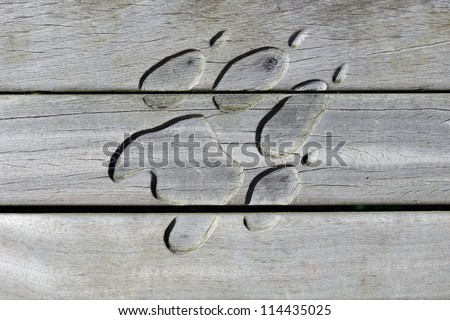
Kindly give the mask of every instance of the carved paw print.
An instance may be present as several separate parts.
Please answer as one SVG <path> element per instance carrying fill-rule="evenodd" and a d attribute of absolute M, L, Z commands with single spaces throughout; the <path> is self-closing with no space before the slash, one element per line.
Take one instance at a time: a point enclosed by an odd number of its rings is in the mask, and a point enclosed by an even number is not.
<path fill-rule="evenodd" d="M 151 179 L 151 195 L 166 204 L 185 205 L 226 205 L 242 187 L 246 171 L 236 159 L 232 159 L 224 150 L 207 118 L 200 114 L 192 114 L 173 119 L 154 128 L 136 132 L 121 144 L 110 160 L 109 176 L 115 183 L 143 172 L 149 174 Z M 254 144 L 262 156 L 277 160 L 278 165 L 265 167 L 249 184 L 245 199 L 245 205 L 288 205 L 297 197 L 300 189 L 300 178 L 298 168 L 289 164 L 287 157 L 294 155 L 302 157 L 298 152 L 319 122 L 327 106 L 328 98 L 324 95 L 289 95 L 278 102 L 261 120 L 255 131 Z M 249 51 L 234 58 L 226 64 L 211 87 L 219 93 L 212 97 L 212 104 L 224 114 L 236 113 L 236 121 L 246 118 L 241 115 L 264 99 L 264 93 L 276 86 L 286 73 L 289 65 L 289 55 L 279 48 L 267 46 Z M 144 73 L 139 82 L 139 89 L 153 92 L 162 91 L 185 92 L 194 88 L 199 82 L 205 70 L 207 58 L 204 53 L 196 49 L 188 49 L 167 57 L 151 67 Z M 194 154 L 195 165 L 181 166 L 173 160 L 165 166 L 154 166 L 148 163 L 142 163 L 133 145 L 139 143 L 145 146 L 150 142 L 158 155 L 171 152 L 165 147 L 167 138 L 176 135 L 188 142 L 190 136 L 195 135 L 196 143 L 203 145 L 207 143 L 217 150 L 220 157 L 213 165 L 205 164 L 203 154 Z M 187 253 L 199 249 L 213 233 L 218 224 L 219 217 L 214 215 L 177 216 L 167 228 L 164 239 L 167 246 L 173 253 Z M 186 99 L 187 95 L 149 94 L 143 98 L 145 104 L 152 109 L 172 109 Z M 276 225 L 280 219 L 275 215 L 246 215 L 243 223 L 249 231 L 261 231 L 269 229 Z M 300 83 L 292 87 L 292 91 L 324 91 L 329 87 L 324 80 L 312 79 Z M 294 49 L 300 46 L 307 36 L 307 31 L 297 31 L 288 40 L 289 47 Z M 345 63 L 338 67 L 332 77 L 334 84 L 342 83 L 349 67 Z M 210 47 L 222 45 L 228 36 L 227 31 L 220 31 L 210 41 Z M 187 154 L 178 153 L 180 163 L 188 163 Z M 274 147 L 289 141 L 289 147 L 281 149 Z M 168 159 L 175 160 L 175 155 L 169 155 Z M 265 138 L 270 135 L 270 144 Z M 123 154 L 130 155 L 124 160 Z"/>
<path fill-rule="evenodd" d="M 137 132 L 132 135 L 120 145 L 111 159 L 109 169 L 109 176 L 113 181 L 118 182 L 142 172 L 150 173 L 151 179 L 151 190 L 154 197 L 159 200 L 168 204 L 183 205 L 225 205 L 239 189 L 242 184 L 243 170 L 240 165 L 228 157 L 216 139 L 213 131 L 204 117 L 200 114 L 193 114 L 173 119 L 157 127 Z M 195 136 L 195 141 L 191 141 L 200 145 L 206 145 L 218 151 L 213 166 L 203 162 L 204 155 L 197 152 L 192 159 L 189 155 L 170 148 L 167 143 L 167 137 L 179 136 L 180 141 L 189 141 L 189 137 Z M 152 145 L 153 154 L 165 154 L 173 152 L 175 154 L 168 154 L 168 163 L 150 163 L 143 160 L 139 149 L 135 145 L 146 146 Z M 215 190 L 209 193 L 208 190 Z"/>

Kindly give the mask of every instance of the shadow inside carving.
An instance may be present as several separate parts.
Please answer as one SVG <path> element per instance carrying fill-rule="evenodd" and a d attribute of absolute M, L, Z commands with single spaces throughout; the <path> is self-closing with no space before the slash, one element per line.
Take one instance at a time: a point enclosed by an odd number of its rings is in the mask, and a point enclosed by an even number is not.
<path fill-rule="evenodd" d="M 260 94 L 235 94 L 231 95 L 227 94 L 223 94 L 221 95 L 217 95 L 212 98 L 213 102 L 217 109 L 223 112 L 236 112 L 245 111 L 251 108 L 261 101 L 264 96 Z"/>
<path fill-rule="evenodd" d="M 223 30 L 219 32 L 212 37 L 210 41 L 210 45 L 211 47 L 215 45 L 218 40 L 223 36 L 226 31 L 227 30 Z"/>
<path fill-rule="evenodd" d="M 343 82 L 347 75 L 348 70 L 348 66 L 347 63 L 344 63 L 338 67 L 333 75 L 332 80 L 335 83 L 340 84 Z"/>
<path fill-rule="evenodd" d="M 157 69 L 161 67 L 173 59 L 184 55 L 184 54 L 198 51 L 195 49 L 188 49 L 183 51 L 182 51 L 167 57 L 163 59 L 148 69 L 142 76 L 139 81 L 139 89 L 142 89 L 144 83 L 148 76 L 152 73 Z"/>
<path fill-rule="evenodd" d="M 164 242 L 169 250 L 176 254 L 189 254 L 201 248 L 213 233 L 218 225 L 218 216 L 186 216 L 178 216 L 172 220 L 172 221 L 166 229 L 164 235 Z"/>
<path fill-rule="evenodd" d="M 295 32 L 290 36 L 290 37 L 288 41 L 288 44 L 290 47 L 294 45 L 294 43 L 301 32 L 303 30 L 299 30 Z"/>
<path fill-rule="evenodd" d="M 281 170 L 285 168 L 295 168 L 294 166 L 287 164 L 282 164 L 284 165 L 279 165 L 272 168 L 266 170 L 256 176 L 251 182 L 247 191 L 245 199 L 245 205 L 249 205 L 250 204 L 254 194 L 255 190 L 256 187 L 261 180 L 271 174 L 277 171 Z M 281 186 L 272 186 L 276 188 Z"/>
<path fill-rule="evenodd" d="M 312 79 L 300 83 L 291 88 L 293 89 L 291 90 L 302 91 L 323 91 L 327 90 L 328 85 L 325 81 L 318 79 Z"/>
<path fill-rule="evenodd" d="M 258 149 L 263 156 L 268 156 L 276 158 L 283 158 L 293 154 L 302 146 L 309 137 L 320 121 L 328 104 L 328 96 L 316 94 L 307 94 L 303 95 L 297 95 L 289 97 L 289 99 L 284 105 L 275 107 L 266 115 L 258 126 L 256 137 L 256 142 Z"/>
<path fill-rule="evenodd" d="M 175 226 L 176 222 L 176 218 L 174 218 L 171 222 L 166 229 L 164 233 L 164 242 L 166 246 L 169 250 L 173 252 L 171 249 L 171 246 L 169 240 L 170 235 Z"/>
<path fill-rule="evenodd" d="M 264 90 L 269 88 L 280 80 L 287 68 L 287 57 L 281 49 L 267 46 L 259 48 L 249 51 L 234 58 L 226 64 L 213 84 L 213 89 L 216 89 L 225 76 L 233 66 L 244 59 L 252 56 L 255 60 L 250 62 L 247 68 L 251 68 L 254 70 L 246 70 L 242 68 L 238 68 L 236 72 L 240 72 L 248 78 L 252 78 L 257 81 L 264 81 L 265 79 L 260 79 L 259 75 L 248 71 L 257 71 L 257 67 L 261 71 L 263 71 L 267 73 L 267 80 L 270 80 L 268 84 L 264 83 L 268 88 L 247 88 L 243 87 L 243 89 L 260 89 Z M 259 53 L 265 53 L 266 55 L 262 54 L 255 57 Z M 230 82 L 237 81 L 234 79 L 230 79 Z M 241 80 L 246 78 L 241 77 Z"/>
<path fill-rule="evenodd" d="M 150 172 L 151 178 L 151 182 L 150 186 L 151 192 L 154 198 L 157 199 L 158 199 L 157 192 L 157 177 L 155 173 L 154 172 Z"/>
<path fill-rule="evenodd" d="M 268 230 L 274 227 L 280 220 L 280 216 L 278 215 L 263 213 L 261 214 L 252 214 L 244 216 L 243 223 L 244 225 L 249 231 L 254 232 L 259 232 Z"/>
<path fill-rule="evenodd" d="M 226 154 L 215 137 L 214 132 L 202 114 L 192 114 L 178 117 L 156 127 L 136 132 L 122 142 L 111 157 L 108 168 L 108 175 L 115 183 L 143 172 L 151 176 L 150 188 L 153 196 L 158 200 L 169 204 L 182 205 L 195 204 L 199 205 L 218 204 L 227 204 L 243 183 L 242 167 Z M 217 150 L 211 157 L 210 149 Z"/>
<path fill-rule="evenodd" d="M 256 147 L 261 154 L 262 155 L 264 155 L 263 151 L 261 146 L 262 132 L 266 124 L 281 110 L 286 103 L 291 97 L 291 96 L 284 98 L 277 103 L 260 121 L 256 129 L 255 138 Z"/>
<path fill-rule="evenodd" d="M 121 155 L 128 146 L 134 141 L 141 136 L 149 133 L 153 133 L 167 128 L 181 121 L 193 118 L 201 118 L 204 116 L 200 114 L 192 114 L 178 117 L 170 120 L 156 127 L 136 132 L 129 137 L 125 141 L 124 140 L 111 157 L 108 168 L 108 174 L 111 179 L 115 182 L 117 182 L 115 178 L 114 178 L 117 162 Z M 156 191 L 156 178 L 154 187 Z M 153 186 L 153 179 L 152 184 Z"/>

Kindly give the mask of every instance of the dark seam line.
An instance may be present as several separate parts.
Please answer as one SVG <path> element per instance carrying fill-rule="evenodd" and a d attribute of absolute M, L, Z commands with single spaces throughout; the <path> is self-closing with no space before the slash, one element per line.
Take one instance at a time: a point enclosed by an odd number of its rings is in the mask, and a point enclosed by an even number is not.
<path fill-rule="evenodd" d="M 233 95 L 237 94 L 241 95 L 246 94 L 287 94 L 291 95 L 314 94 L 314 95 L 321 94 L 400 94 L 449 94 L 450 90 L 421 90 L 416 90 L 339 90 L 317 91 L 303 91 L 283 90 L 261 91 L 213 91 L 207 90 L 203 91 L 199 90 L 195 91 L 153 91 L 131 90 L 120 90 L 76 91 L 0 91 L 0 95 L 117 95 L 138 94 L 142 95 L 146 94 L 165 95 L 215 95 L 219 94 L 224 95 Z"/>
<path fill-rule="evenodd" d="M 213 206 L 149 206 L 97 205 L 82 205 L 78 206 L 74 205 L 61 206 L 53 205 L 27 205 L 23 206 L 15 205 L 8 205 L 0 206 L 0 214 L 15 213 L 60 213 L 64 214 L 77 213 L 84 213 L 88 214 L 95 213 L 118 213 L 155 214 L 166 213 L 170 214 L 181 213 L 216 214 L 238 214 L 261 213 L 300 213 L 321 212 L 325 213 L 338 212 L 396 212 L 401 211 L 406 212 L 429 211 L 450 211 L 450 204 L 428 204 L 412 205 L 388 204 L 376 205 L 372 204 L 366 205 L 360 204 L 358 205 L 290 205 L 282 206 L 278 205 L 270 206 L 245 205 Z"/>

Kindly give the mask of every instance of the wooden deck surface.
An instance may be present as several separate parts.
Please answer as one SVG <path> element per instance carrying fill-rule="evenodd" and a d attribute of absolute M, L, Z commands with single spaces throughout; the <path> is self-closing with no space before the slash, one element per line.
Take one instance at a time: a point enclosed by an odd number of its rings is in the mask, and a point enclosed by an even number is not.
<path fill-rule="evenodd" d="M 20 2 L 3 0 L 0 11 L 2 35 L 0 39 L 0 82 L 4 90 L 70 90 L 81 91 L 104 90 L 137 90 L 139 80 L 146 70 L 162 59 L 188 49 L 200 50 L 207 59 L 204 74 L 195 89 L 211 90 L 214 82 L 224 65 L 236 57 L 257 48 L 270 46 L 278 48 L 286 54 L 290 63 L 285 77 L 275 88 L 289 89 L 301 82 L 312 79 L 321 79 L 329 83 L 333 90 L 376 90 L 449 89 L 448 76 L 450 69 L 448 54 L 450 47 L 449 21 L 450 9 L 446 0 L 398 1 L 337 1 L 291 0 L 257 2 L 249 0 L 202 2 L 183 0 L 169 1 L 159 0 L 153 1 L 133 0 L 104 2 L 95 0 L 54 2 L 47 0 Z M 336 69 L 344 63 L 348 64 L 347 79 L 338 85 L 331 81 Z M 211 47 L 211 39 L 220 31 L 225 31 L 223 37 Z M 172 83 L 164 81 L 157 90 L 170 90 Z M 303 32 L 295 42 L 289 41 L 298 31 Z M 238 84 L 248 86 L 248 82 Z"/>
<path fill-rule="evenodd" d="M 59 214 L 45 215 L 21 214 L 1 215 L 0 220 L 0 241 L 2 247 L 0 295 L 4 298 L 101 299 L 323 299 L 433 298 L 440 299 L 450 297 L 448 282 L 450 275 L 450 212 L 407 212 L 345 213 L 325 213 L 283 214 L 277 225 L 267 232 L 249 232 L 244 226 L 240 215 L 222 216 L 214 233 L 201 249 L 189 254 L 174 254 L 163 246 L 164 231 L 174 216 L 153 214 Z"/>
<path fill-rule="evenodd" d="M 450 6 L 447 1 L 352 1 L 194 1 L 131 0 L 0 1 L 0 298 L 23 299 L 267 299 L 450 298 L 450 140 Z M 262 212 L 221 214 L 197 207 L 198 214 L 170 213 L 167 205 L 293 205 L 277 215 L 267 206 Z M 297 205 L 366 205 L 430 205 L 413 211 L 337 212 L 294 212 Z M 175 157 L 166 150 L 198 143 L 215 148 L 219 163 L 204 162 L 209 148 L 187 149 L 179 154 L 187 167 L 172 163 Z M 149 213 L 111 213 L 106 206 L 145 206 Z M 62 206 L 97 206 L 95 212 L 66 212 Z M 169 164 L 160 167 L 155 163 L 168 157 Z M 42 206 L 53 206 L 49 213 L 42 213 Z M 433 207 L 440 204 L 441 211 L 423 211 Z"/>
<path fill-rule="evenodd" d="M 273 142 L 299 140 L 302 127 L 309 128 L 298 120 L 298 112 L 319 98 L 328 101 L 320 121 L 308 136 L 300 148 L 287 157 L 264 157 L 257 149 L 256 135 L 261 124 L 277 103 L 288 95 L 264 95 L 265 100 L 247 111 L 235 112 L 222 112 L 214 106 L 211 95 L 188 96 L 180 105 L 166 110 L 150 109 L 143 101 L 143 95 L 73 95 L 6 95 L 0 97 L 0 138 L 2 142 L 0 169 L 2 173 L 0 200 L 1 205 L 91 205 L 240 204 L 244 204 L 252 183 L 258 180 L 257 176 L 278 165 L 293 165 L 282 170 L 292 172 L 300 188 L 290 193 L 289 182 L 273 178 L 266 186 L 263 179 L 254 189 L 253 204 L 353 204 L 368 203 L 439 204 L 450 203 L 450 94 L 330 94 L 325 97 L 320 94 L 295 94 L 263 128 L 263 132 L 271 133 Z M 156 132 L 146 134 L 122 154 L 113 178 L 109 176 L 111 158 L 121 143 L 131 135 L 189 115 L 201 115 L 201 117 L 184 120 Z M 170 159 L 176 151 L 172 146 L 178 133 L 180 144 L 189 142 L 189 135 L 196 134 L 198 147 L 182 149 L 180 153 L 190 150 L 195 154 L 191 162 L 181 156 L 179 166 Z M 223 161 L 221 166 L 214 168 L 209 164 L 219 160 L 214 143 L 208 153 L 208 144 L 217 140 L 235 163 Z M 158 180 L 155 197 L 152 193 L 150 172 L 154 172 Z M 211 129 L 211 141 L 201 136 L 206 127 Z M 200 167 L 189 171 L 189 164 L 198 160 Z M 239 180 L 233 172 L 235 168 L 240 171 Z M 306 164 L 302 158 L 311 153 Z M 165 155 L 164 143 L 169 151 Z"/>

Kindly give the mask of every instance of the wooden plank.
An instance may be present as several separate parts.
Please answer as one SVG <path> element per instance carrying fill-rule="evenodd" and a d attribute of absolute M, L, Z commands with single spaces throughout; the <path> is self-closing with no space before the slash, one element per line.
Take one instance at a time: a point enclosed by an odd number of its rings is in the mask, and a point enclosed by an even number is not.
<path fill-rule="evenodd" d="M 228 63 L 235 62 L 239 66 L 230 71 L 233 77 L 217 86 L 223 90 L 268 89 L 289 90 L 301 83 L 315 79 L 324 81 L 313 85 L 314 89 L 327 87 L 331 90 L 390 90 L 433 89 L 448 90 L 450 38 L 449 27 L 450 8 L 445 0 L 396 1 L 390 0 L 372 2 L 311 0 L 293 1 L 216 1 L 207 3 L 185 0 L 168 1 L 158 0 L 149 2 L 141 0 L 111 1 L 62 1 L 38 0 L 30 2 L 2 0 L 0 6 L 0 89 L 4 91 L 25 90 L 138 90 L 141 78 L 157 63 L 187 50 L 197 59 L 176 60 L 190 66 L 177 65 L 183 69 L 176 74 L 159 70 L 159 78 L 145 86 L 145 90 L 180 90 L 184 89 L 211 90 Z M 254 74 L 277 68 L 282 70 L 262 84 Z M 247 57 L 251 51 L 268 47 L 273 49 L 260 51 L 258 56 Z M 257 64 L 254 58 L 266 56 L 268 63 Z"/>
<path fill-rule="evenodd" d="M 173 216 L 156 214 L 4 214 L 0 216 L 0 297 L 4 299 L 249 299 L 354 299 L 371 298 L 450 299 L 450 216 L 449 212 L 377 212 L 373 213 L 311 213 L 282 215 L 277 225 L 266 232 L 247 232 L 241 215 L 221 216 L 216 230 L 200 250 L 189 254 L 174 254 L 165 247 L 163 240 L 164 232 Z"/>
<path fill-rule="evenodd" d="M 2 147 L 0 154 L 0 205 L 62 204 L 125 205 L 194 204 L 289 204 L 428 203 L 450 203 L 450 147 L 448 140 L 450 129 L 450 94 L 347 94 L 343 95 L 299 94 L 286 99 L 286 95 L 264 95 L 264 99 L 251 109 L 240 112 L 223 112 L 214 106 L 212 96 L 199 94 L 188 97 L 178 105 L 167 109 L 151 109 L 143 101 L 143 95 L 4 95 L 0 97 L 0 136 Z M 269 132 L 279 144 L 291 140 L 299 150 L 289 152 L 281 157 L 261 139 L 259 151 L 257 146 L 258 132 Z M 270 156 L 273 152 L 277 157 L 261 156 L 263 145 Z M 192 143 L 195 148 L 189 148 L 190 134 L 196 134 Z M 177 152 L 176 146 L 184 147 Z"/>

